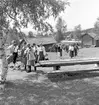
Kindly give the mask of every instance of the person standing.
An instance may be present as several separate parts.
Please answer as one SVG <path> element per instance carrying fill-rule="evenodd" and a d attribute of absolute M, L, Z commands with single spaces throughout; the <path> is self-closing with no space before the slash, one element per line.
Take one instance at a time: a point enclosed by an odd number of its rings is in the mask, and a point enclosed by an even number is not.
<path fill-rule="evenodd" d="M 16 42 L 15 41 L 13 48 L 13 59 L 14 69 L 16 69 L 16 64 L 18 56 L 18 48 L 19 48 Z"/>
<path fill-rule="evenodd" d="M 69 47 L 69 54 L 72 59 L 74 56 L 74 47 L 75 46 L 71 45 Z"/>
<path fill-rule="evenodd" d="M 38 47 L 34 42 L 32 47 L 35 57 L 35 63 L 39 62 L 38 61 L 39 52 L 38 51 Z"/>
<path fill-rule="evenodd" d="M 21 56 L 20 54 L 21 60 L 21 65 L 24 66 L 25 71 L 26 70 L 26 66 L 27 58 L 25 53 L 24 53 L 26 49 L 27 45 L 27 43 L 25 41 L 21 50 Z"/>
<path fill-rule="evenodd" d="M 77 56 L 78 54 L 78 47 L 76 43 L 74 46 L 74 56 Z"/>
<path fill-rule="evenodd" d="M 59 47 L 60 45 L 60 58 L 62 58 L 62 45 L 60 43 Z"/>
<path fill-rule="evenodd" d="M 27 67 L 27 72 L 31 72 L 31 66 L 34 66 L 35 69 L 35 55 L 33 50 L 30 44 L 28 44 L 26 49 L 25 52 L 27 59 L 27 64 L 26 64 L 28 68 Z"/>
<path fill-rule="evenodd" d="M 39 62 L 41 60 L 45 60 L 46 50 L 45 52 L 45 48 L 41 43 L 40 46 L 38 48 L 39 58 Z"/>
<path fill-rule="evenodd" d="M 57 48 L 58 50 L 57 54 L 60 59 L 62 56 L 62 49 L 61 44 L 58 44 L 58 48 Z"/>
<path fill-rule="evenodd" d="M 10 52 L 11 60 L 10 58 L 8 62 L 10 62 L 8 63 L 13 62 L 13 66 L 14 70 L 16 67 L 16 63 L 18 56 L 18 48 L 19 48 L 15 40 L 13 40 L 11 45 L 6 49 L 11 51 Z M 11 57 L 11 55 L 12 55 L 12 56 Z"/>

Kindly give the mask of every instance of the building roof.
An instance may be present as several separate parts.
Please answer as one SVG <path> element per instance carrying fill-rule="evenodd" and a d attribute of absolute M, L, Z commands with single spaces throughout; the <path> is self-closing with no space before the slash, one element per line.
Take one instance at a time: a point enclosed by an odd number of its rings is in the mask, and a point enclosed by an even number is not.
<path fill-rule="evenodd" d="M 45 37 L 43 38 L 29 38 L 27 39 L 28 43 L 33 44 L 33 43 L 37 44 L 41 44 L 42 43 L 44 45 L 48 44 L 52 44 L 56 43 L 56 40 L 52 37 Z"/>
<path fill-rule="evenodd" d="M 99 35 L 95 34 L 97 33 L 92 32 L 88 32 L 86 33 L 82 33 L 82 37 L 86 35 L 88 35 L 95 39 L 95 40 L 99 40 Z"/>

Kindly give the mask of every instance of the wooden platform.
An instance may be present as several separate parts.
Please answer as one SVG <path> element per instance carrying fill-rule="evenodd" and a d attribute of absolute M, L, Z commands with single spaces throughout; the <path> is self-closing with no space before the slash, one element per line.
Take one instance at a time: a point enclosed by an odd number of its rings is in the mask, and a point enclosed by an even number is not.
<path fill-rule="evenodd" d="M 45 61 L 41 61 L 34 66 L 38 67 L 46 67 L 59 66 L 67 66 L 76 65 L 80 65 L 93 64 L 98 64 L 99 62 L 99 58 L 86 58 L 84 59 L 74 59 L 70 60 L 72 59 L 64 60 L 53 60 Z"/>

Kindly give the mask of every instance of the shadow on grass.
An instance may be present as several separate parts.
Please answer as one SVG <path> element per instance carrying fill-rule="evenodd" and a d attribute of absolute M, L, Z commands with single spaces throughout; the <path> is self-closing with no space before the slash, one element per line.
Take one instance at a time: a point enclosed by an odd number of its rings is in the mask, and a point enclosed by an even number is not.
<path fill-rule="evenodd" d="M 99 69 L 95 69 L 93 70 L 84 70 L 76 71 L 72 71 L 68 72 L 70 71 L 66 72 L 55 72 L 57 73 L 53 72 L 55 73 L 49 73 L 47 76 L 49 80 L 50 78 L 51 82 L 65 81 L 74 80 L 79 79 L 77 80 L 81 79 L 88 78 L 98 77 L 99 76 L 99 72 L 94 72 L 98 70 Z"/>
<path fill-rule="evenodd" d="M 80 99 L 84 96 L 86 96 L 86 90 L 89 96 L 89 93 L 92 99 L 93 99 L 92 93 L 91 92 L 90 94 L 91 90 L 88 91 L 88 86 L 91 87 L 88 85 L 86 84 L 82 81 L 80 81 L 78 85 L 76 84 L 77 85 L 75 89 L 75 82 L 71 82 L 73 81 L 72 80 L 78 79 L 88 78 L 95 77 L 99 76 L 99 73 L 92 72 L 86 71 L 88 72 L 79 71 L 81 72 L 70 72 L 64 73 L 61 75 L 55 76 L 54 74 L 53 79 L 50 75 L 50 77 L 47 77 L 52 81 L 51 83 L 50 81 L 44 81 L 47 79 L 43 72 L 39 71 L 37 72 L 39 73 L 29 74 L 31 75 L 27 76 L 27 80 L 23 80 L 7 81 L 6 86 L 5 84 L 5 89 L 4 93 L 0 98 L 0 105 L 77 105 L 77 101 L 78 97 L 82 97 Z M 53 82 L 63 81 L 67 81 L 70 80 L 69 83 L 69 84 L 65 82 L 63 84 L 61 83 L 57 85 L 52 83 Z M 38 81 L 39 80 L 41 79 L 41 81 L 39 82 L 35 82 L 36 79 L 35 76 L 38 75 Z M 84 99 L 82 100 L 84 101 L 80 100 L 82 103 L 84 102 L 82 101 L 87 102 L 86 99 Z M 84 90 L 84 92 L 82 95 L 81 91 L 77 91 L 79 90 Z M 45 76 L 46 79 L 44 80 L 42 80 L 42 78 L 45 78 L 42 76 Z M 84 105 L 88 105 L 89 104 L 84 103 Z M 87 101 L 90 101 L 90 97 L 88 98 L 89 100 Z M 29 81 L 29 80 L 33 80 L 33 81 Z M 90 104 L 90 105 L 94 105 L 92 104 L 94 103 Z M 74 103 L 75 101 L 75 104 L 71 104 Z M 66 88 L 68 89 L 65 89 Z"/>
<path fill-rule="evenodd" d="M 50 90 L 50 88 L 45 86 L 45 85 L 40 84 L 42 83 L 33 83 L 29 81 L 20 80 L 16 80 L 14 81 L 7 81 L 5 85 L 5 89 L 1 97 L 1 94 L 0 97 L 0 105 L 5 105 L 6 102 L 6 105 L 40 105 L 41 102 L 46 99 L 46 94 L 49 88 Z"/>

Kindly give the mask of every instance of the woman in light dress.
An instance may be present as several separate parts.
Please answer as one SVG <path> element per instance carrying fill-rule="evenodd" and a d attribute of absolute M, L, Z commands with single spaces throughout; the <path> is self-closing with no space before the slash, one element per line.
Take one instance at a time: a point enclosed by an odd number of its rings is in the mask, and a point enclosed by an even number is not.
<path fill-rule="evenodd" d="M 33 49 L 30 44 L 27 44 L 27 47 L 24 53 L 25 55 L 26 53 L 27 60 L 27 64 L 26 62 L 27 67 L 26 71 L 27 69 L 27 72 L 31 72 L 31 66 L 34 66 L 35 68 L 35 55 Z"/>

